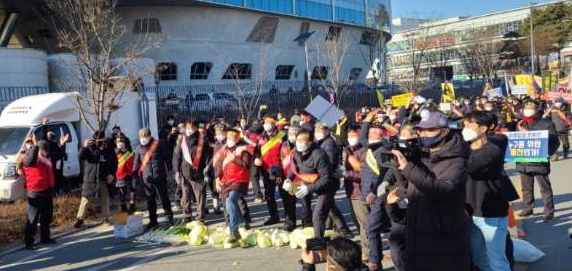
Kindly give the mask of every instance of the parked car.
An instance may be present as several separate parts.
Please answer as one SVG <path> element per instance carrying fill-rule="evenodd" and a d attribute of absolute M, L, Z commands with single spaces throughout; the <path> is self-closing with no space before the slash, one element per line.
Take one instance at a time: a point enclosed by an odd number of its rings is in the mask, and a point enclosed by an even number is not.
<path fill-rule="evenodd" d="M 214 109 L 218 110 L 228 108 L 234 108 L 238 107 L 238 102 L 236 98 L 230 94 L 226 93 L 218 92 L 220 93 L 211 93 L 191 94 L 187 95 L 186 100 L 187 106 L 190 111 L 208 112 Z"/>

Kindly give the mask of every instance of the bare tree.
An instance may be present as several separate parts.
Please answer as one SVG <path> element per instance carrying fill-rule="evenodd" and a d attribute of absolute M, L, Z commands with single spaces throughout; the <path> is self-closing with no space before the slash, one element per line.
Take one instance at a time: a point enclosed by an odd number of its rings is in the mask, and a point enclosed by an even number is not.
<path fill-rule="evenodd" d="M 409 60 L 411 73 L 411 79 L 405 82 L 406 87 L 409 92 L 417 92 L 420 86 L 420 79 L 422 75 L 422 66 L 427 58 L 427 54 L 428 28 L 420 28 L 419 30 L 414 32 L 410 32 L 406 34 L 407 38 L 406 40 L 408 49 L 409 51 L 407 52 Z"/>
<path fill-rule="evenodd" d="M 82 120 L 91 131 L 105 130 L 112 116 L 121 106 L 121 96 L 125 90 L 132 89 L 140 84 L 143 76 L 154 72 L 154 68 L 146 67 L 138 67 L 141 56 L 150 49 L 157 47 L 161 39 L 155 35 L 148 35 L 148 30 L 152 27 L 148 19 L 140 26 L 141 34 L 136 39 L 130 42 L 123 40 L 127 29 L 116 10 L 117 0 L 48 0 L 47 4 L 50 14 L 49 20 L 54 24 L 59 49 L 69 52 L 75 58 L 68 63 L 71 69 L 77 69 L 74 75 L 76 81 L 70 82 L 55 82 L 63 91 L 79 91 L 86 90 L 80 95 L 74 96 L 75 102 L 79 110 Z"/>
<path fill-rule="evenodd" d="M 491 82 L 498 65 L 499 59 L 499 52 L 501 48 L 501 44 L 499 44 L 500 37 L 498 37 L 498 33 L 493 27 L 488 27 L 474 32 L 470 38 L 469 36 L 467 43 L 457 50 L 458 51 L 464 66 L 470 76 L 479 75 Z"/>
<path fill-rule="evenodd" d="M 346 59 L 348 51 L 353 41 L 349 37 L 346 31 L 345 32 L 340 27 L 338 33 L 330 33 L 326 38 L 325 42 L 317 42 L 312 44 L 312 48 L 316 53 L 314 57 L 317 64 L 322 67 L 327 67 L 327 74 L 320 74 L 317 76 L 320 83 L 325 89 L 332 89 L 338 97 L 345 81 L 343 77 L 344 73 L 343 71 L 344 63 Z"/>

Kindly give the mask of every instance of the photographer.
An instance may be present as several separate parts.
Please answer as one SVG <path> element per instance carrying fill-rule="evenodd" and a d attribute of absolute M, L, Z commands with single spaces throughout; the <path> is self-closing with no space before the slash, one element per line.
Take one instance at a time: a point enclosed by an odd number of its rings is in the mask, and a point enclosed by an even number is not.
<path fill-rule="evenodd" d="M 430 151 L 428 162 L 408 161 L 404 154 L 397 150 L 393 150 L 397 160 L 397 168 L 409 182 L 407 196 L 409 200 L 406 215 L 406 259 L 406 270 L 450 270 L 461 271 L 470 270 L 470 260 L 468 230 L 468 218 L 465 212 L 465 185 L 467 178 L 466 172 L 469 149 L 467 144 L 458 133 L 453 133 L 449 130 L 447 118 L 443 113 L 436 111 L 421 114 L 421 122 L 415 126 L 419 131 L 421 144 Z"/>
<path fill-rule="evenodd" d="M 366 266 L 364 266 L 360 259 L 361 253 L 360 246 L 351 240 L 339 236 L 328 243 L 326 251 L 319 252 L 306 249 L 302 250 L 300 263 L 302 266 L 302 271 L 316 271 L 315 264 L 317 264 L 325 261 L 326 265 L 326 270 L 331 271 L 364 271 L 368 270 Z"/>

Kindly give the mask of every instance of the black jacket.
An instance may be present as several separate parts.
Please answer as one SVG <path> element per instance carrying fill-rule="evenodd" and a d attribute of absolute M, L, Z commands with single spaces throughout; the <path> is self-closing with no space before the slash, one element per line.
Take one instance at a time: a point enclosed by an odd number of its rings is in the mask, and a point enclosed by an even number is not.
<path fill-rule="evenodd" d="M 319 174 L 319 177 L 317 181 L 311 184 L 307 184 L 309 192 L 319 194 L 335 193 L 338 189 L 340 184 L 339 181 L 331 177 L 330 163 L 327 154 L 320 147 L 313 143 L 305 155 L 295 151 L 294 160 L 299 174 Z M 288 175 L 288 179 L 294 180 L 295 178 L 294 174 L 291 170 Z"/>
<path fill-rule="evenodd" d="M 158 140 L 154 138 L 146 146 L 140 145 L 137 147 L 134 154 L 135 156 L 133 171 L 133 176 L 142 178 L 143 180 L 148 182 L 165 181 L 167 176 L 166 173 L 166 148 L 159 141 L 157 149 L 151 158 L 146 166 L 142 171 L 142 174 L 139 174 L 139 170 L 142 162 L 148 150 L 155 140 L 156 141 Z"/>
<path fill-rule="evenodd" d="M 79 153 L 79 157 L 83 164 L 83 173 L 82 196 L 87 197 L 93 196 L 96 192 L 97 185 L 101 182 L 105 183 L 108 175 L 114 176 L 117 170 L 118 164 L 117 158 L 114 150 L 106 146 L 102 151 L 96 146 L 85 147 L 81 146 Z"/>
<path fill-rule="evenodd" d="M 502 189 L 503 175 L 502 173 L 504 164 L 502 158 L 501 150 L 494 143 L 488 142 L 477 150 L 471 150 L 471 154 L 469 158 L 467 171 L 468 175 L 467 188 L 466 186 L 467 196 L 467 205 L 469 214 L 479 217 L 503 217 L 507 216 L 508 204 Z"/>
<path fill-rule="evenodd" d="M 407 270 L 463 271 L 470 270 L 470 259 L 468 230 L 469 222 L 465 212 L 467 168 L 467 162 L 469 155 L 469 149 L 467 144 L 458 133 L 449 135 L 441 145 L 439 150 L 430 154 L 430 158 L 425 163 L 409 163 L 401 173 L 408 181 L 407 197 L 409 201 L 406 216 L 406 236 Z"/>
<path fill-rule="evenodd" d="M 191 164 L 187 162 L 184 158 L 182 149 L 183 147 L 182 141 L 176 144 L 176 148 L 173 153 L 172 158 L 172 164 L 174 169 L 181 172 L 183 177 L 187 180 L 191 180 L 197 182 L 204 182 L 204 170 L 207 164 L 211 160 L 212 154 L 212 150 L 209 144 L 208 140 L 205 135 L 203 138 L 204 140 L 202 153 L 201 158 L 199 164 L 198 170 L 194 170 Z M 185 140 L 191 157 L 191 159 L 195 159 L 198 147 L 200 134 L 199 132 L 195 132 L 194 134 L 189 137 L 185 136 L 179 140 Z"/>
<path fill-rule="evenodd" d="M 550 157 L 556 152 L 560 145 L 560 143 L 556 129 L 554 123 L 550 119 L 542 118 L 535 118 L 530 125 L 524 121 L 520 122 L 521 127 L 529 131 L 533 131 L 548 130 L 549 134 L 548 143 L 548 153 Z M 516 163 L 516 168 L 518 172 L 526 174 L 537 174 L 546 175 L 550 174 L 550 162 L 530 163 Z"/>
<path fill-rule="evenodd" d="M 331 167 L 332 172 L 336 172 L 339 168 L 340 160 L 340 150 L 333 137 L 329 136 L 328 136 L 317 143 L 319 144 L 321 149 L 323 149 L 326 153 L 329 159 Z"/>

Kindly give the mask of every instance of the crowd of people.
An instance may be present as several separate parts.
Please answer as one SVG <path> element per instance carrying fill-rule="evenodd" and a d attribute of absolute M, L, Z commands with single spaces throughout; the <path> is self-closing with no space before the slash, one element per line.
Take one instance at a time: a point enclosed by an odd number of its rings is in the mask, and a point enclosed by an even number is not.
<path fill-rule="evenodd" d="M 321 239 L 327 229 L 333 229 L 346 239 L 335 239 L 334 245 L 348 248 L 361 259 L 327 260 L 338 270 L 382 270 L 382 236 L 387 236 L 395 270 L 470 270 L 474 266 L 483 271 L 513 269 L 512 244 L 508 231 L 509 202 L 519 198 L 503 166 L 508 139 L 502 132 L 548 130 L 548 151 L 552 161 L 560 158 L 555 152 L 562 144 L 563 158 L 567 158 L 569 149 L 568 135 L 572 118 L 568 105 L 560 98 L 550 102 L 528 97 L 460 98 L 451 103 L 450 110 L 443 112 L 439 103 L 417 96 L 406 106 L 383 105 L 376 108 L 363 108 L 352 117 L 348 113 L 332 127 L 306 113 L 290 116 L 266 114 L 263 107 L 259 118 L 249 123 L 244 118 L 229 123 L 221 116 L 209 122 L 192 119 L 177 124 L 171 116 L 157 136 L 146 128 L 139 129 L 139 144 L 134 148 L 119 127 L 114 127 L 110 136 L 99 130 L 84 143 L 79 152 L 83 167 L 82 197 L 74 227 L 82 227 L 87 208 L 97 194 L 101 203 L 101 216 L 104 223 L 109 223 L 109 206 L 114 194 L 118 195 L 122 211 L 132 213 L 136 210 L 136 187 L 143 185 L 150 221 L 146 228 L 151 229 L 158 225 L 156 198 L 161 200 L 167 222 L 174 223 L 171 199 L 176 207 L 181 209 L 183 222 L 204 221 L 207 213 L 207 192 L 210 192 L 214 213 L 225 217 L 233 243 L 240 239 L 239 226 L 250 227 L 251 219 L 246 195 L 252 193 L 255 203 L 266 202 L 268 217 L 263 224 L 267 226 L 283 222 L 283 230 L 292 231 L 298 227 L 313 227 L 315 236 Z M 51 199 L 55 185 L 50 154 L 63 152 L 67 138 L 39 140 L 29 137 L 22 152 L 22 173 L 26 178 L 30 210 L 26 227 L 26 247 L 32 249 L 36 224 L 40 221 L 42 242 L 51 242 L 48 226 L 52 215 Z M 544 221 L 554 220 L 554 205 L 550 179 L 550 161 L 530 163 L 517 163 L 517 170 L 521 178 L 524 207 L 519 216 L 533 216 L 534 180 L 540 185 L 544 206 Z M 334 198 L 340 187 L 344 188 L 359 241 L 355 247 L 345 241 L 355 237 Z M 312 270 L 313 256 L 303 251 L 304 270 Z M 178 185 L 174 195 L 170 195 L 168 187 L 171 179 Z M 282 199 L 283 215 L 279 213 L 277 195 Z M 302 206 L 301 218 L 297 216 L 297 202 Z"/>

